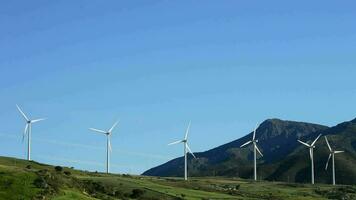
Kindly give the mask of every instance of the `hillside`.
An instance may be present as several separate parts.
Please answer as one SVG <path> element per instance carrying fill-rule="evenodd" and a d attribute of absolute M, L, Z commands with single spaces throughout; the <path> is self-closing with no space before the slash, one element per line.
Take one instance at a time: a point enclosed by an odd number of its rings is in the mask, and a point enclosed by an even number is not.
<path fill-rule="evenodd" d="M 162 178 L 138 176 L 95 173 L 80 171 L 65 167 L 53 166 L 11 158 L 0 157 L 0 200 L 17 200 L 21 199 L 26 200 L 36 199 L 71 200 L 91 200 L 102 199 L 107 200 L 122 199 L 127 200 L 131 199 L 148 200 L 180 200 L 184 199 L 188 200 L 219 199 L 270 200 L 310 200 L 314 199 L 318 200 L 335 199 L 351 200 L 356 198 L 356 186 L 341 186 L 333 187 L 329 185 L 316 185 L 316 186 L 297 184 L 290 184 L 278 182 L 252 182 L 248 180 L 223 178 L 214 178 L 210 177 L 202 178 L 195 178 L 186 182 L 179 178 Z"/>
<path fill-rule="evenodd" d="M 238 176 L 244 178 L 250 178 L 252 174 L 252 164 L 253 155 L 250 147 L 242 149 L 239 149 L 241 145 L 252 138 L 252 132 L 241 138 L 231 142 L 201 153 L 194 153 L 199 158 L 195 160 L 189 155 L 189 172 L 190 176 L 227 176 L 234 177 Z M 298 138 L 306 137 L 315 132 L 328 129 L 328 127 L 320 125 L 308 123 L 289 121 L 285 121 L 278 119 L 270 119 L 263 122 L 256 131 L 256 137 L 259 141 L 258 145 L 261 149 L 264 155 L 259 161 L 261 163 L 272 163 L 280 160 L 292 152 L 296 148 L 300 145 L 296 142 Z M 151 169 L 143 173 L 143 175 L 156 176 L 182 176 L 183 158 L 181 157 Z"/>
<path fill-rule="evenodd" d="M 335 155 L 336 175 L 336 182 L 343 184 L 356 184 L 356 120 L 348 121 L 320 132 L 315 133 L 302 139 L 306 141 L 311 140 L 319 134 L 327 137 L 333 149 L 346 151 L 344 153 Z M 308 150 L 302 146 L 298 146 L 295 150 L 284 159 L 274 165 L 266 166 L 270 168 L 274 167 L 275 171 L 266 179 L 273 180 L 286 181 L 286 177 L 290 177 L 290 181 L 303 182 L 310 182 L 310 163 L 308 155 Z M 325 169 L 325 165 L 328 158 L 329 151 L 326 145 L 324 138 L 320 138 L 316 144 L 316 148 L 314 152 L 316 176 L 316 182 L 323 183 L 330 183 L 332 180 L 331 174 L 332 170 L 330 166 L 326 172 Z"/>
<path fill-rule="evenodd" d="M 350 184 L 356 184 L 356 161 L 355 157 L 356 137 L 356 120 L 345 122 L 331 128 L 320 125 L 301 122 L 286 121 L 277 119 L 269 119 L 262 123 L 256 132 L 256 137 L 259 141 L 258 145 L 265 156 L 258 159 L 258 173 L 259 179 L 293 182 L 309 182 L 310 178 L 310 163 L 307 149 L 300 145 L 296 140 L 299 139 L 306 141 L 313 139 L 320 134 L 330 136 L 329 140 L 336 149 L 347 151 L 336 156 L 336 165 L 344 167 L 336 169 L 337 179 L 337 183 Z M 219 176 L 232 177 L 251 178 L 253 174 L 253 156 L 251 147 L 240 149 L 240 145 L 247 141 L 253 136 L 251 132 L 244 137 L 205 152 L 194 154 L 199 158 L 195 160 L 189 155 L 189 167 L 188 171 L 190 176 Z M 316 181 L 323 183 L 329 183 L 331 178 L 330 173 L 330 169 L 326 172 L 324 168 L 328 155 L 327 149 L 323 137 L 318 141 L 315 153 Z M 180 157 L 144 172 L 143 175 L 158 176 L 182 176 L 183 159 Z"/>

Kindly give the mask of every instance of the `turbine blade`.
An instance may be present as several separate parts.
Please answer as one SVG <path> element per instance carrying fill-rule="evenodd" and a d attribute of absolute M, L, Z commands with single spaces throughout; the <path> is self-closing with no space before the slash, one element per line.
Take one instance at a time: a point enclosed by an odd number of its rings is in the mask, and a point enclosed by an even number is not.
<path fill-rule="evenodd" d="M 23 143 L 26 135 L 27 135 L 28 127 L 29 126 L 27 122 L 26 124 L 23 135 L 22 140 Z"/>
<path fill-rule="evenodd" d="M 95 132 L 106 134 L 108 133 L 105 131 L 93 128 L 89 128 L 89 130 L 91 130 Z"/>
<path fill-rule="evenodd" d="M 308 147 L 310 147 L 310 145 L 306 143 L 299 140 L 296 140 L 299 142 L 304 145 Z"/>
<path fill-rule="evenodd" d="M 311 146 L 315 146 L 314 145 L 319 138 L 320 138 L 321 134 L 319 134 L 319 136 L 315 139 L 311 145 Z"/>
<path fill-rule="evenodd" d="M 180 141 L 176 141 L 168 144 L 168 145 L 172 145 L 180 143 L 181 143 L 185 140 L 178 140 Z"/>
<path fill-rule="evenodd" d="M 326 136 L 324 136 L 325 140 L 330 151 L 332 151 L 331 147 Z"/>
<path fill-rule="evenodd" d="M 29 119 L 17 104 L 16 106 L 17 108 L 26 121 L 31 121 Z"/>
<path fill-rule="evenodd" d="M 326 163 L 325 171 L 326 169 L 327 171 L 329 161 L 332 155 L 330 152 L 327 162 Z"/>
<path fill-rule="evenodd" d="M 261 156 L 263 156 L 263 155 L 257 145 L 256 144 L 254 145 L 256 149 Z"/>
<path fill-rule="evenodd" d="M 35 123 L 41 121 L 46 120 L 46 118 L 43 118 L 39 119 L 31 120 L 31 123 Z"/>
<path fill-rule="evenodd" d="M 256 131 L 258 127 L 258 123 L 257 122 L 253 133 L 253 139 L 251 140 L 255 140 L 256 132 Z"/>
<path fill-rule="evenodd" d="M 185 138 L 183 139 L 187 140 L 189 131 L 190 129 L 191 122 L 190 120 L 185 134 Z"/>
<path fill-rule="evenodd" d="M 309 151 L 311 160 L 313 160 L 313 155 L 312 148 L 310 148 Z"/>
<path fill-rule="evenodd" d="M 108 132 L 111 133 L 117 125 L 119 123 L 119 119 L 118 122 L 117 120 L 109 130 Z"/>
<path fill-rule="evenodd" d="M 335 151 L 334 153 L 336 154 L 345 152 L 343 151 Z"/>
<path fill-rule="evenodd" d="M 109 136 L 109 151 L 112 152 L 111 140 Z"/>
<path fill-rule="evenodd" d="M 192 156 L 196 159 L 196 157 L 192 151 L 191 150 L 188 144 L 186 146 L 190 154 L 191 152 Z"/>
<path fill-rule="evenodd" d="M 241 148 L 251 143 L 253 141 L 249 141 L 245 143 L 240 146 L 240 148 Z"/>

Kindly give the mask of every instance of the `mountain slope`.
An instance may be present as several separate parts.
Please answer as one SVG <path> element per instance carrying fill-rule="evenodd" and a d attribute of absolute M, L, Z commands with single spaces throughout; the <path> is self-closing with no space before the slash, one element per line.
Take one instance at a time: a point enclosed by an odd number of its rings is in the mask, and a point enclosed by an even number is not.
<path fill-rule="evenodd" d="M 198 158 L 196 161 L 189 156 L 189 172 L 190 176 L 237 176 L 245 178 L 251 177 L 252 173 L 252 151 L 248 148 L 242 149 L 238 148 L 245 142 L 252 138 L 252 132 L 241 138 L 231 142 L 202 153 L 194 153 Z M 298 146 L 297 139 L 300 138 L 306 137 L 320 131 L 327 130 L 328 127 L 320 125 L 302 122 L 286 121 L 278 119 L 270 119 L 263 122 L 256 131 L 256 137 L 259 141 L 259 145 L 261 148 L 264 155 L 259 161 L 261 163 L 268 163 L 277 162 L 295 150 Z M 180 157 L 159 166 L 151 169 L 143 173 L 143 175 L 156 176 L 182 176 L 183 172 L 183 157 Z M 274 170 L 266 168 L 263 174 L 264 178 Z"/>
<path fill-rule="evenodd" d="M 344 153 L 335 155 L 336 177 L 337 183 L 348 184 L 356 184 L 356 120 L 351 121 L 342 123 L 338 125 L 322 131 L 312 134 L 307 138 L 303 138 L 304 141 L 313 140 L 319 133 L 327 137 L 333 149 L 346 151 Z M 300 146 L 285 158 L 274 164 L 262 166 L 269 168 L 275 168 L 275 171 L 267 177 L 268 180 L 272 180 L 287 181 L 287 180 L 299 182 L 310 182 L 311 176 L 310 162 L 308 149 L 303 146 Z M 323 137 L 317 141 L 314 155 L 315 159 L 314 163 L 315 165 L 315 181 L 320 183 L 330 183 L 332 180 L 332 171 L 331 164 L 326 172 L 325 165 L 328 158 L 329 152 Z"/>

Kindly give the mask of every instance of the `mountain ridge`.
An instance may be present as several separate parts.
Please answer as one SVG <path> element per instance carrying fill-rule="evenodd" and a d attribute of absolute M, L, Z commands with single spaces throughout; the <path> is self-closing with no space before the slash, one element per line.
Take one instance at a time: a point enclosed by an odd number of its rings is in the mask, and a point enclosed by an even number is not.
<path fill-rule="evenodd" d="M 347 138 L 353 138 L 356 132 L 356 119 L 341 123 L 331 127 L 326 126 L 313 123 L 302 122 L 273 118 L 263 121 L 256 131 L 256 137 L 259 141 L 258 144 L 264 156 L 258 158 L 258 170 L 261 179 L 302 182 L 309 179 L 302 179 L 308 172 L 309 158 L 302 146 L 297 142 L 297 138 L 307 142 L 314 139 L 320 134 L 325 135 L 331 135 L 331 143 L 336 141 L 336 146 L 340 148 L 339 140 L 347 143 Z M 253 131 L 238 139 L 203 152 L 195 153 L 198 159 L 194 159 L 188 155 L 188 172 L 190 176 L 221 176 L 232 177 L 251 178 L 253 168 L 251 147 L 244 148 L 240 148 L 241 145 L 251 139 Z M 143 173 L 143 175 L 154 176 L 181 176 L 183 169 L 183 157 L 179 157 L 160 165 L 150 169 Z M 316 159 L 316 167 L 321 170 L 324 160 L 328 155 L 325 148 L 324 139 L 322 137 L 317 143 L 318 147 L 316 153 L 320 158 Z M 349 153 L 340 156 L 345 162 L 350 163 L 345 157 L 352 160 L 356 159 L 352 157 L 356 151 L 356 139 L 348 144 Z M 324 182 L 328 181 L 326 173 L 321 173 L 323 177 L 320 181 Z M 300 165 L 295 163 L 298 159 L 304 162 Z M 351 183 L 356 182 L 356 178 L 354 182 L 341 180 L 346 183 Z M 356 175 L 353 169 L 348 172 Z M 350 131 L 350 127 L 355 127 L 355 130 Z M 339 138 L 337 142 L 335 138 Z"/>

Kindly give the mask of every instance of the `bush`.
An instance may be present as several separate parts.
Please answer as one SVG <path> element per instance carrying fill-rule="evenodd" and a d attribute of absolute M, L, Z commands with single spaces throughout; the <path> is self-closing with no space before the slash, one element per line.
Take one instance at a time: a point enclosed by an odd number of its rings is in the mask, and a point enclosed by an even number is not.
<path fill-rule="evenodd" d="M 138 198 L 142 196 L 145 192 L 144 190 L 140 189 L 133 189 L 131 194 L 130 197 L 133 198 Z"/>
<path fill-rule="evenodd" d="M 64 171 L 64 174 L 68 176 L 72 175 L 71 174 L 71 172 L 69 171 Z"/>
<path fill-rule="evenodd" d="M 42 188 L 43 189 L 48 188 L 48 185 L 46 181 L 43 177 L 39 177 L 35 179 L 33 184 L 38 188 Z"/>
<path fill-rule="evenodd" d="M 58 172 L 62 172 L 63 170 L 64 169 L 60 166 L 55 166 L 55 170 Z"/>
<path fill-rule="evenodd" d="M 26 168 L 27 169 L 31 169 L 33 167 L 31 165 L 27 165 Z"/>
<path fill-rule="evenodd" d="M 234 189 L 239 190 L 240 186 L 240 184 L 239 184 L 234 187 L 236 188 Z"/>

